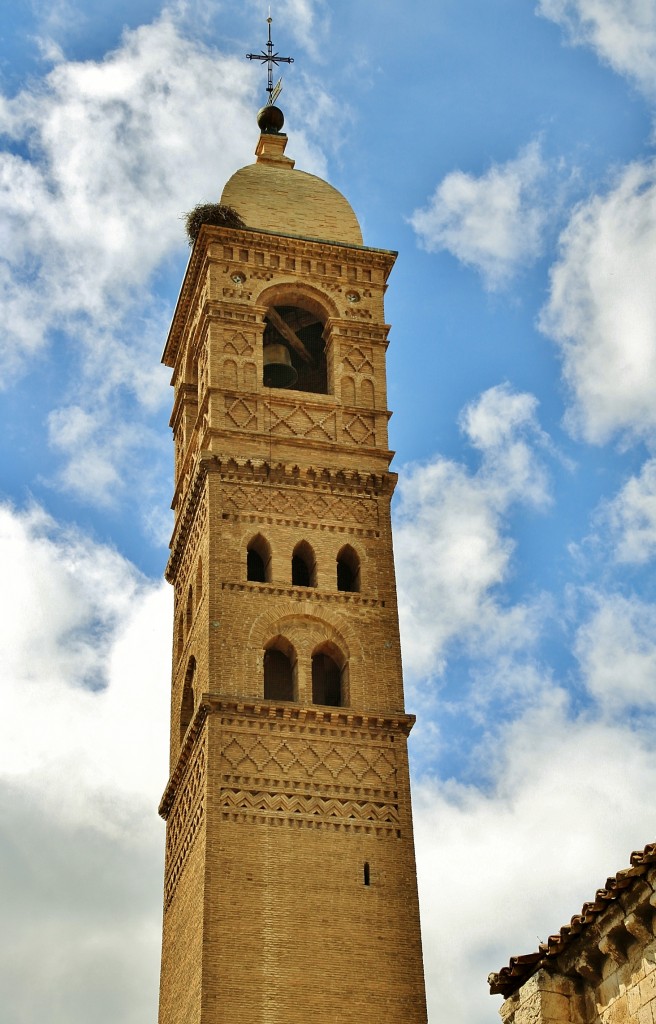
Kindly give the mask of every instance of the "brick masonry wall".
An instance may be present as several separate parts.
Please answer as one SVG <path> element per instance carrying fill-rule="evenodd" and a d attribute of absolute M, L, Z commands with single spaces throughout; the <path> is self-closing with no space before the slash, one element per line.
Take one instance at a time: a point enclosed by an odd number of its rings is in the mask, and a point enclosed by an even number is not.
<path fill-rule="evenodd" d="M 176 392 L 172 422 L 176 451 L 175 526 L 167 577 L 176 588 L 171 717 L 171 779 L 163 806 L 168 821 L 160 1024 L 294 1024 L 300 1021 L 425 1024 L 426 1016 L 406 744 L 412 719 L 405 717 L 390 516 L 395 477 L 389 472 L 383 295 L 393 258 L 390 253 L 228 229 L 204 228 L 194 250 L 166 350 Z M 269 306 L 297 305 L 314 312 L 324 322 L 329 394 L 278 391 L 261 386 L 264 316 Z M 283 703 L 264 700 L 263 663 L 265 646 L 280 637 L 294 654 L 295 700 Z M 312 706 L 311 655 L 325 644 L 343 668 L 343 709 Z M 246 579 L 246 550 L 258 534 L 271 548 L 271 582 L 257 584 Z M 316 561 L 316 587 L 291 585 L 291 556 L 299 540 L 310 544 Z M 359 558 L 361 583 L 357 594 L 337 590 L 336 557 L 346 543 Z M 181 742 L 180 729 L 183 688 L 194 658 L 194 720 Z M 191 586 L 194 594 L 190 621 L 186 607 Z"/>

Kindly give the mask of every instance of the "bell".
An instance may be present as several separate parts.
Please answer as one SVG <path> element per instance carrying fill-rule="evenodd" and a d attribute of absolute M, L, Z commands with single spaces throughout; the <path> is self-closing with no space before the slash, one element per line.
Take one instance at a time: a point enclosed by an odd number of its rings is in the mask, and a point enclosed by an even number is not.
<path fill-rule="evenodd" d="M 263 380 L 264 386 L 276 388 L 288 388 L 294 385 L 298 378 L 297 372 L 292 365 L 289 350 L 284 344 L 270 343 L 263 348 Z"/>

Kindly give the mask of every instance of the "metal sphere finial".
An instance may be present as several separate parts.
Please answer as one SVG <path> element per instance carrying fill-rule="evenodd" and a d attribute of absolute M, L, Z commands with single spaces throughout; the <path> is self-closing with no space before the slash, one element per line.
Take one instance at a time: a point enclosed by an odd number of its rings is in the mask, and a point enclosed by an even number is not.
<path fill-rule="evenodd" d="M 284 124 L 284 116 L 282 110 L 273 104 L 267 104 L 258 111 L 257 118 L 257 122 L 261 132 L 267 134 L 276 134 L 281 132 Z"/>

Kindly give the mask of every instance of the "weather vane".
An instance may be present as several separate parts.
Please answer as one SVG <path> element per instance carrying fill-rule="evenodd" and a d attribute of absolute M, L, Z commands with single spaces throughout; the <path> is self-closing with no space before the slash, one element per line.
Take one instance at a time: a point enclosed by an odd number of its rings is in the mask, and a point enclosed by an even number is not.
<path fill-rule="evenodd" d="M 263 49 L 260 53 L 250 53 L 245 56 L 251 60 L 258 60 L 263 64 L 268 64 L 268 78 L 267 91 L 269 95 L 268 104 L 270 105 L 274 104 L 282 89 L 282 78 L 279 79 L 275 86 L 273 84 L 273 65 L 278 66 L 282 63 L 290 64 L 294 62 L 294 58 L 290 57 L 281 57 L 278 53 L 274 52 L 274 48 L 271 36 L 271 28 L 272 20 L 269 9 L 269 15 L 267 19 L 268 27 L 268 40 L 266 46 L 266 53 Z"/>

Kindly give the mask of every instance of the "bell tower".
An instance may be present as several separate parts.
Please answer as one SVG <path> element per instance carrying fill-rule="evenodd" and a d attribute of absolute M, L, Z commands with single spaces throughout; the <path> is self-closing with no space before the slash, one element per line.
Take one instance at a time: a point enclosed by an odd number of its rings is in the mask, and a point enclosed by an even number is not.
<path fill-rule="evenodd" d="M 325 181 L 293 168 L 280 110 L 270 104 L 260 112 L 256 162 L 236 172 L 220 198 L 236 226 L 202 226 L 194 245 L 162 359 L 172 369 L 175 458 L 174 529 L 166 574 L 175 591 L 169 780 L 159 809 L 167 824 L 160 1024 L 424 1024 L 426 1014 L 406 742 L 414 720 L 404 709 L 390 514 L 395 477 L 389 470 L 385 365 L 387 334 L 382 301 L 396 254 L 364 246 L 358 220 L 345 198 Z"/>

